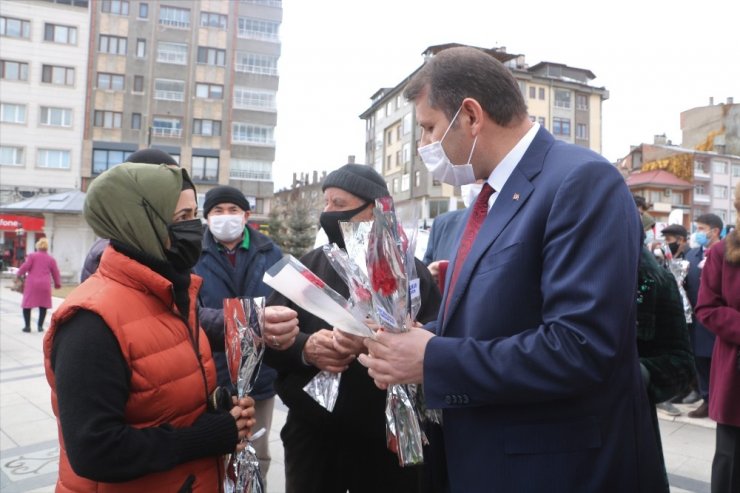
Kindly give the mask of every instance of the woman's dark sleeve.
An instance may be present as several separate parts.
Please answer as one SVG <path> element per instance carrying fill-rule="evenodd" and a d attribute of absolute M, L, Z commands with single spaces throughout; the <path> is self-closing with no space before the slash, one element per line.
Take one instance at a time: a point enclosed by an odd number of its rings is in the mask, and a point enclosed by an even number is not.
<path fill-rule="evenodd" d="M 131 372 L 127 366 L 116 338 L 100 316 L 89 311 L 81 310 L 59 327 L 54 340 L 51 361 L 55 377 L 60 421 L 64 442 L 71 466 L 78 475 L 95 481 L 108 482 L 120 482 L 130 480 L 152 473 L 168 470 L 180 463 L 203 457 L 216 456 L 234 451 L 239 437 L 234 419 L 228 412 L 204 413 L 189 428 L 175 428 L 170 425 L 137 429 L 126 423 L 125 410 L 129 396 Z"/>
<path fill-rule="evenodd" d="M 421 308 L 416 318 L 420 323 L 427 323 L 437 319 L 441 302 L 441 296 L 437 284 L 432 277 L 428 269 L 420 260 L 416 259 L 416 264 L 417 274 L 420 281 L 421 297 Z"/>

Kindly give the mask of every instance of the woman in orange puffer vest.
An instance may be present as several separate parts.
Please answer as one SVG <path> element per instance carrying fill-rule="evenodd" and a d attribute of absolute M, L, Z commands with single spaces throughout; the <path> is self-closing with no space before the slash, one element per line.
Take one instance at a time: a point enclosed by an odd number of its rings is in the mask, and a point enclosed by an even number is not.
<path fill-rule="evenodd" d="M 52 317 L 52 325 L 44 340 L 45 370 L 52 392 L 52 406 L 58 422 L 61 453 L 57 492 L 220 492 L 223 484 L 223 455 L 243 449 L 253 426 L 254 402 L 248 397 L 218 410 L 207 404 L 216 386 L 215 370 L 208 341 L 198 324 L 196 296 L 202 280 L 189 272 L 200 254 L 202 227 L 197 212 L 194 187 L 185 170 L 147 164 L 124 163 L 101 174 L 88 189 L 83 216 L 99 237 L 111 239 L 97 272 L 71 293 Z"/>

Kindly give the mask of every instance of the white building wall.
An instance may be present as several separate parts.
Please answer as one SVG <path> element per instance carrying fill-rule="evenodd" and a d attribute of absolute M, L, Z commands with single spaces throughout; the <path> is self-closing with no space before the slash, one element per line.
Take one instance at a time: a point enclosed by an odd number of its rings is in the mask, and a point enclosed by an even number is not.
<path fill-rule="evenodd" d="M 81 155 L 85 118 L 85 99 L 87 79 L 87 60 L 90 17 L 88 9 L 60 4 L 22 0 L 2 0 L 0 4 L 0 15 L 30 21 L 30 39 L 0 37 L 0 58 L 28 63 L 28 81 L 14 81 L 0 80 L 0 102 L 26 104 L 26 124 L 0 123 L 0 145 L 19 146 L 24 148 L 23 166 L 0 166 L 0 183 L 5 190 L 9 187 L 20 187 L 25 190 L 42 189 L 66 189 L 79 188 Z M 45 64 L 75 68 L 74 86 L 54 85 L 42 82 L 42 67 Z M 43 126 L 39 124 L 41 106 L 68 108 L 72 109 L 72 121 L 70 127 Z M 37 166 L 38 150 L 43 149 L 70 150 L 70 165 L 68 169 L 51 169 Z M 77 29 L 75 44 L 62 44 L 44 40 L 44 30 L 46 22 L 61 25 L 71 26 Z"/>

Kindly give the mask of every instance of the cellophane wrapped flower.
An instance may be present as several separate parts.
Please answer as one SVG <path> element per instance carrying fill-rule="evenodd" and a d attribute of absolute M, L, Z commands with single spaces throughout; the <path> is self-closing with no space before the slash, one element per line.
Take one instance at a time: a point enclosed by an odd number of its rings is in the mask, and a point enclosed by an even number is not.
<path fill-rule="evenodd" d="M 265 347 L 262 335 L 264 324 L 264 298 L 232 298 L 224 300 L 225 338 L 226 357 L 231 380 L 236 389 L 238 398 L 246 397 L 252 389 L 260 369 Z M 227 467 L 224 489 L 225 493 L 264 493 L 263 481 L 256 452 L 249 442 L 245 449 L 235 454 L 231 454 Z"/>
<path fill-rule="evenodd" d="M 382 329 L 394 332 L 408 331 L 421 305 L 412 246 L 397 221 L 392 199 L 385 197 L 375 201 L 374 218 L 366 243 L 365 258 L 372 296 L 374 318 Z M 385 413 L 387 445 L 390 450 L 396 453 L 401 466 L 423 464 L 423 446 L 428 442 L 421 426 L 423 416 L 417 385 L 393 385 L 388 388 Z M 348 249 L 357 240 L 344 236 Z"/>
<path fill-rule="evenodd" d="M 686 323 L 691 323 L 693 310 L 684 286 L 684 282 L 688 273 L 689 265 L 689 261 L 681 259 L 672 259 L 668 261 L 668 268 L 673 275 L 677 283 L 679 292 L 682 300 Z"/>

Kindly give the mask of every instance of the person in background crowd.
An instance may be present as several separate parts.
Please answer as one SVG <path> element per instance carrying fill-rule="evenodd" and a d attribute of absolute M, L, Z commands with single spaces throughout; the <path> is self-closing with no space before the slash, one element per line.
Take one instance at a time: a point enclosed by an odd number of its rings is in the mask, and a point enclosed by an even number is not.
<path fill-rule="evenodd" d="M 740 493 L 740 232 L 740 182 L 735 187 L 736 228 L 728 233 L 724 240 L 718 243 L 708 252 L 702 273 L 696 308 L 696 316 L 705 327 L 716 335 L 716 341 L 713 349 L 710 382 L 710 393 L 709 416 L 717 422 L 715 455 L 712 466 L 711 493 Z"/>
<path fill-rule="evenodd" d="M 198 218 L 195 189 L 185 170 L 163 165 L 124 163 L 97 176 L 88 189 L 83 212 L 85 220 L 99 237 L 110 240 L 95 273 L 68 295 L 54 315 L 43 345 L 46 378 L 51 388 L 52 405 L 59 429 L 60 461 L 57 491 L 94 492 L 216 492 L 222 489 L 224 477 L 224 454 L 244 449 L 254 423 L 254 404 L 251 398 L 214 403 L 216 372 L 207 338 L 198 325 L 196 297 L 202 280 L 190 273 L 201 251 L 202 225 Z"/>
<path fill-rule="evenodd" d="M 637 304 L 637 347 L 643 379 L 650 402 L 656 406 L 652 408 L 653 428 L 660 457 L 665 483 L 663 491 L 668 492 L 669 488 L 656 409 L 667 409 L 660 405 L 687 387 L 695 375 L 694 360 L 687 328 L 682 299 L 673 275 L 661 266 L 651 252 L 643 245 L 638 271 Z M 669 409 L 675 407 L 671 403 Z"/>
<path fill-rule="evenodd" d="M 684 259 L 686 254 L 690 248 L 688 242 L 688 231 L 682 225 L 676 224 L 672 224 L 660 230 L 670 251 L 674 259 Z"/>
<path fill-rule="evenodd" d="M 440 292 L 443 292 L 447 265 L 454 255 L 466 220 L 466 214 L 470 205 L 474 202 L 482 187 L 484 181 L 479 179 L 476 183 L 461 186 L 461 195 L 465 208 L 446 212 L 436 217 L 432 225 L 426 250 L 423 260 L 438 285 Z"/>
<path fill-rule="evenodd" d="M 204 279 L 199 295 L 201 305 L 221 312 L 221 328 L 223 325 L 223 300 L 227 298 L 268 296 L 273 290 L 261 281 L 267 269 L 283 257 L 281 251 L 268 237 L 248 226 L 250 206 L 242 191 L 230 186 L 217 186 L 206 193 L 202 212 L 208 224 L 203 240 L 203 251 L 193 271 Z M 259 427 L 265 427 L 266 433 L 252 443 L 258 457 L 262 474 L 266 478 L 271 458 L 269 448 L 269 431 L 271 426 L 275 391 L 273 385 L 277 372 L 263 363 L 250 396 L 255 400 L 255 418 Z M 220 341 L 213 341 L 213 352 L 218 374 L 218 385 L 231 388 L 232 384 L 224 350 L 224 337 L 222 328 L 219 335 Z"/>
<path fill-rule="evenodd" d="M 273 345 L 266 351 L 265 361 L 278 370 L 277 393 L 290 410 L 281 433 L 285 452 L 286 493 L 337 493 L 349 491 L 353 493 L 409 493 L 421 491 L 421 467 L 400 467 L 396 456 L 386 446 L 385 411 L 386 392 L 376 388 L 363 367 L 356 362 L 356 355 L 365 350 L 361 338 L 348 335 L 331 327 L 328 323 L 299 308 L 278 292 L 269 299 L 269 304 L 286 306 L 298 312 L 300 332 L 292 345 Z M 330 173 L 321 184 L 326 204 L 319 220 L 330 241 L 345 249 L 339 222 L 373 220 L 374 199 L 390 195 L 384 180 L 370 165 L 348 164 Z M 321 370 L 342 373 L 338 396 L 333 411 L 329 412 L 309 396 L 302 388 Z M 330 287 L 346 298 L 349 294 L 348 288 L 329 262 L 320 247 L 303 256 L 300 261 Z M 439 307 L 439 291 L 422 261 L 415 260 L 421 288 L 421 309 L 417 318 L 426 322 L 436 317 Z M 271 338 L 269 327 L 266 331 L 268 342 Z"/>
<path fill-rule="evenodd" d="M 396 383 L 423 383 L 427 407 L 443 409 L 443 432 L 450 492 L 656 492 L 664 486 L 650 414 L 650 407 L 639 369 L 635 325 L 640 233 L 638 214 L 622 177 L 606 159 L 585 148 L 559 141 L 529 118 L 520 87 L 510 71 L 492 55 L 476 48 L 454 47 L 428 58 L 406 87 L 404 96 L 415 104 L 416 119 L 422 130 L 419 153 L 434 178 L 455 186 L 486 179 L 466 225 L 437 321 L 402 333 L 379 332 L 374 340 L 364 339 L 369 352 L 358 357 L 380 389 Z M 609 245 L 609 255 L 592 245 Z"/>
<path fill-rule="evenodd" d="M 695 239 L 699 246 L 688 251 L 685 258 L 690 264 L 686 280 L 686 291 L 691 305 L 695 309 L 697 301 L 701 275 L 708 252 L 720 242 L 720 233 L 723 227 L 723 222 L 716 214 L 702 214 L 695 219 L 696 227 Z M 711 398 L 709 384 L 715 335 L 710 331 L 698 320 L 694 320 L 691 325 L 690 332 L 694 351 L 697 374 L 698 389 L 703 401 L 698 408 L 687 413 L 690 418 L 703 418 L 708 417 L 709 406 Z"/>
<path fill-rule="evenodd" d="M 52 281 L 56 289 L 61 288 L 61 280 L 59 271 L 56 261 L 48 252 L 49 244 L 47 238 L 41 238 L 36 243 L 36 252 L 30 254 L 15 275 L 19 278 L 25 278 L 22 301 L 21 305 L 25 324 L 22 330 L 24 332 L 31 332 L 31 308 L 38 308 L 39 312 L 37 327 L 38 332 L 42 332 L 47 310 L 52 307 L 51 298 L 52 291 L 51 286 Z"/>

